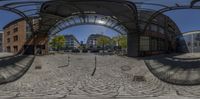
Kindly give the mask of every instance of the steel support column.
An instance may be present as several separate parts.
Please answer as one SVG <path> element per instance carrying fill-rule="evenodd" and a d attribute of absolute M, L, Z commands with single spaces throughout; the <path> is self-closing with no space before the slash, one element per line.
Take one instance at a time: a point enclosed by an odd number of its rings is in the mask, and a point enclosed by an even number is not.
<path fill-rule="evenodd" d="M 128 33 L 127 36 L 127 42 L 128 46 L 127 44 L 128 47 L 127 52 L 129 53 L 127 53 L 129 57 L 137 57 L 139 54 L 139 40 L 140 36 L 138 32 L 137 34 L 137 31 L 132 31 Z"/>

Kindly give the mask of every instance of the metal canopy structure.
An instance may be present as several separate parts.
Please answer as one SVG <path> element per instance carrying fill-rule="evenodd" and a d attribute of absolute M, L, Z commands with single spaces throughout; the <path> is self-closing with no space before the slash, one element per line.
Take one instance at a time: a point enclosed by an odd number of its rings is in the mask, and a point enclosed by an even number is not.
<path fill-rule="evenodd" d="M 148 21 L 143 32 L 145 32 L 154 19 L 161 14 L 168 11 L 180 9 L 200 9 L 200 5 L 198 3 L 200 0 L 160 0 L 0 0 L 0 10 L 10 11 L 17 14 L 26 20 L 31 27 L 34 33 L 31 18 L 36 17 L 40 18 L 39 30 L 37 34 L 43 34 L 53 35 L 63 30 L 72 26 L 80 25 L 85 24 L 93 24 L 102 25 L 113 29 L 123 34 L 128 33 L 128 46 L 130 43 L 131 47 L 128 51 L 132 54 L 137 54 L 139 43 L 139 39 L 140 33 L 138 33 L 138 18 L 137 11 L 144 10 L 153 12 L 152 15 L 149 15 Z M 181 82 L 181 84 L 190 85 L 193 84 L 200 84 L 199 80 L 188 83 L 178 81 L 178 79 L 172 80 L 166 78 L 162 79 L 159 74 L 154 73 L 155 76 L 166 82 L 176 84 L 180 84 L 175 81 Z"/>
<path fill-rule="evenodd" d="M 136 12 L 136 8 L 133 3 L 127 2 L 124 0 L 117 0 L 119 1 L 113 0 L 100 0 L 102 1 L 96 0 L 56 0 L 54 1 L 45 2 L 42 6 L 41 10 L 40 15 L 42 19 L 41 24 L 41 31 L 45 33 L 49 33 L 52 31 L 62 31 L 60 30 L 67 28 L 59 27 L 61 26 L 57 24 L 57 22 L 62 21 L 70 21 L 69 19 L 73 21 L 71 25 L 73 26 L 77 24 L 92 24 L 90 23 L 106 26 L 111 28 L 121 33 L 128 31 L 132 31 L 136 29 L 137 17 Z M 74 18 L 71 17 L 72 16 L 74 16 Z"/>
<path fill-rule="evenodd" d="M 109 16 L 105 16 L 96 14 L 88 14 L 84 16 L 84 18 L 79 15 L 75 15 L 65 18 L 54 25 L 50 30 L 48 34 L 52 35 L 52 36 L 67 28 L 79 25 L 89 24 L 96 25 L 101 25 L 112 29 L 116 31 L 122 35 L 126 35 L 128 30 L 123 26 L 119 24 L 121 23 L 117 21 L 119 20 L 116 20 Z"/>
<path fill-rule="evenodd" d="M 0 10 L 5 10 L 10 11 L 19 15 L 20 17 L 25 18 L 25 19 L 31 26 L 31 21 L 28 19 L 31 17 L 40 17 L 42 18 L 41 23 L 41 33 L 46 33 L 50 32 L 50 29 L 54 28 L 57 22 L 65 18 L 72 16 L 77 15 L 84 19 L 84 15 L 89 14 L 98 14 L 106 16 L 110 16 L 114 19 L 118 20 L 121 25 L 122 25 L 130 31 L 135 30 L 130 26 L 134 27 L 132 23 L 136 21 L 136 16 L 134 16 L 133 12 L 130 12 L 137 8 L 138 12 L 140 10 L 146 10 L 151 11 L 156 13 L 149 18 L 149 22 L 155 18 L 158 15 L 167 11 L 179 9 L 188 9 L 192 8 L 199 9 L 199 0 L 188 0 L 183 2 L 183 0 L 176 0 L 170 1 L 152 0 L 146 1 L 148 0 L 100 0 L 102 1 L 96 0 L 1 0 L 0 3 Z M 51 10 L 53 11 L 49 12 L 47 12 Z M 114 5 L 111 3 L 115 3 Z M 117 17 L 118 19 L 115 18 Z"/>
<path fill-rule="evenodd" d="M 40 8 L 42 4 L 43 3 L 47 1 L 48 0 L 17 0 L 19 1 L 15 0 L 1 0 L 0 3 L 0 10 L 5 10 L 16 14 L 20 16 L 20 17 L 25 19 L 30 26 L 32 31 L 33 32 L 34 32 L 33 28 L 32 24 L 33 25 L 30 19 L 32 19 L 34 17 L 39 17 L 39 14 Z"/>

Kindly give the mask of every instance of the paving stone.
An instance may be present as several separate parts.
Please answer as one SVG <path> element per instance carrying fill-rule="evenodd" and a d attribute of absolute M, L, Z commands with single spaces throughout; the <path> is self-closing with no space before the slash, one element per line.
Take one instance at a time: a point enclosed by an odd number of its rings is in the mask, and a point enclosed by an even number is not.
<path fill-rule="evenodd" d="M 80 99 L 77 97 L 82 95 L 89 96 L 98 96 L 93 99 L 103 99 L 98 97 L 112 97 L 110 99 L 114 97 L 128 96 L 140 97 L 144 97 L 142 96 L 148 97 L 152 96 L 156 97 L 159 96 L 176 94 L 177 90 L 181 95 L 192 96 L 198 96 L 200 86 L 177 86 L 168 84 L 161 81 L 154 76 L 148 69 L 145 64 L 143 60 L 139 60 L 135 58 L 122 57 L 113 55 L 107 56 L 100 56 L 92 54 L 54 54 L 56 55 L 38 56 L 34 62 L 31 67 L 25 75 L 17 81 L 2 85 L 0 85 L 0 96 L 14 96 L 20 92 L 20 97 L 37 97 L 52 97 L 56 96 L 63 97 L 69 99 Z M 146 80 L 142 82 L 132 81 L 135 75 L 143 76 Z M 95 55 L 97 58 L 97 68 L 94 76 L 91 76 L 94 68 L 94 59 Z M 68 64 L 68 56 L 70 56 L 70 65 L 64 68 L 58 68 L 58 66 L 62 66 Z M 39 70 L 35 70 L 35 66 L 41 65 L 43 69 Z M 122 71 L 122 66 L 130 66 L 124 69 L 130 71 Z M 74 95 L 76 98 L 69 97 Z M 35 61 L 40 59 L 40 62 Z"/>

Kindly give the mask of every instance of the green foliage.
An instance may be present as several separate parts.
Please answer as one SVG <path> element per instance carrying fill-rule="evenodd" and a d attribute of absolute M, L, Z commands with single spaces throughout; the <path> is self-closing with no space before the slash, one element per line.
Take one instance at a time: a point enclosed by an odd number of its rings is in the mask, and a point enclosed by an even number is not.
<path fill-rule="evenodd" d="M 65 46 L 66 39 L 65 38 L 65 37 L 61 35 L 62 36 L 57 36 L 51 40 L 51 42 L 49 44 L 51 47 L 57 50 L 59 50 Z"/>
<path fill-rule="evenodd" d="M 112 44 L 114 45 L 119 44 L 117 45 L 123 48 L 127 48 L 127 36 L 123 35 L 119 36 L 117 36 L 112 38 Z"/>
<path fill-rule="evenodd" d="M 108 37 L 102 36 L 98 38 L 97 41 L 97 45 L 99 46 L 103 46 L 104 47 L 106 45 L 110 44 L 110 40 L 111 41 Z"/>
<path fill-rule="evenodd" d="M 115 36 L 117 37 L 112 37 L 112 45 L 114 45 L 118 44 L 119 40 L 119 36 Z"/>
<path fill-rule="evenodd" d="M 127 36 L 123 35 L 119 37 L 119 46 L 121 46 L 123 48 L 127 48 Z"/>

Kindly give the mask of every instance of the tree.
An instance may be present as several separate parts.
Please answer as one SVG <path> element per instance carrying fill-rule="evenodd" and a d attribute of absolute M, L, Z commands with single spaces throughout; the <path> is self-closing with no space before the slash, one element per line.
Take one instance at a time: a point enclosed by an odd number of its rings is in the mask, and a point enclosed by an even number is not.
<path fill-rule="evenodd" d="M 127 36 L 123 35 L 119 36 L 117 36 L 112 38 L 112 44 L 116 46 L 119 46 L 123 48 L 127 48 Z"/>
<path fill-rule="evenodd" d="M 103 49 L 103 54 L 105 49 L 105 45 L 106 45 L 110 44 L 110 40 L 111 41 L 108 37 L 102 36 L 98 38 L 97 41 L 97 45 L 102 47 Z"/>
<path fill-rule="evenodd" d="M 120 35 L 118 42 L 119 40 L 119 46 L 122 48 L 126 49 L 127 47 L 127 36 L 123 35 L 121 37 Z"/>
<path fill-rule="evenodd" d="M 116 46 L 120 46 L 119 45 L 120 36 L 114 36 L 116 37 L 112 37 L 112 45 Z"/>
<path fill-rule="evenodd" d="M 59 35 L 61 36 L 57 36 L 50 41 L 52 42 L 49 43 L 51 47 L 57 50 L 59 50 L 65 46 L 66 39 L 65 38 L 63 35 Z"/>
<path fill-rule="evenodd" d="M 114 37 L 112 39 L 112 44 L 116 46 L 117 46 L 117 52 L 119 49 L 123 49 L 119 52 L 123 51 L 123 54 L 126 53 L 127 49 L 127 36 L 125 35 L 122 35 Z M 115 48 L 115 50 L 116 50 L 116 49 Z"/>

